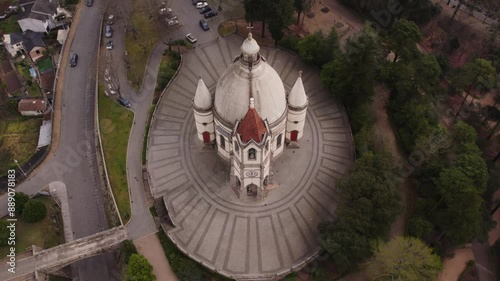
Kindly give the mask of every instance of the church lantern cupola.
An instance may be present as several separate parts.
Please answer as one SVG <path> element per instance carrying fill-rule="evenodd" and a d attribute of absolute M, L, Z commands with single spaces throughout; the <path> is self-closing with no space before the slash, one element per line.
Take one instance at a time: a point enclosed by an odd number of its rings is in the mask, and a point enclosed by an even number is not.
<path fill-rule="evenodd" d="M 214 120 L 212 106 L 213 108 L 213 101 L 212 96 L 207 88 L 200 75 L 195 95 L 193 102 L 193 111 L 196 124 L 197 134 L 199 140 L 208 145 L 208 144 L 212 143 L 215 139 Z"/>
<path fill-rule="evenodd" d="M 287 97 L 288 107 L 287 119 L 286 132 L 286 137 L 287 141 L 292 142 L 296 142 L 302 138 L 305 122 L 307 112 L 308 100 L 301 78 L 303 72 L 299 71 L 299 75 L 296 81 Z"/>

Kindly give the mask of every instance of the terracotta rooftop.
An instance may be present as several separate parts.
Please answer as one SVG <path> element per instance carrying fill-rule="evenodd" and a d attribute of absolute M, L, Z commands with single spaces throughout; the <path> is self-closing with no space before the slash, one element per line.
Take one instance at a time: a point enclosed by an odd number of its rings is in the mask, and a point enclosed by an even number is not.
<path fill-rule="evenodd" d="M 19 101 L 18 105 L 18 109 L 20 112 L 29 111 L 45 111 L 46 107 L 46 104 L 44 100 L 40 99 L 23 99 Z"/>
<path fill-rule="evenodd" d="M 246 143 L 253 139 L 255 141 L 259 144 L 262 140 L 263 136 L 267 131 L 263 121 L 261 119 L 254 107 L 254 102 L 252 97 L 250 100 L 250 107 L 242 120 L 239 124 L 237 129 L 237 133 L 240 134 L 242 141 Z"/>

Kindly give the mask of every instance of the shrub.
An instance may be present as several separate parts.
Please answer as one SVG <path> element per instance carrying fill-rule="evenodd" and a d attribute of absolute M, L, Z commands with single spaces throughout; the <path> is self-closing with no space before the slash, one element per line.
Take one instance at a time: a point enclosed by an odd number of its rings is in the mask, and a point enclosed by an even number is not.
<path fill-rule="evenodd" d="M 40 201 L 33 199 L 29 199 L 26 203 L 23 208 L 23 212 L 22 215 L 24 219 L 28 222 L 32 222 L 32 223 L 40 221 L 44 219 L 47 214 L 47 210 L 45 205 Z"/>
<path fill-rule="evenodd" d="M 22 192 L 16 192 L 14 197 L 15 201 L 15 210 L 16 214 L 22 214 L 22 211 L 24 206 L 30 199 L 30 197 L 26 194 Z"/>
<path fill-rule="evenodd" d="M 5 220 L 0 220 L 0 246 L 7 246 L 10 233 L 10 229 L 6 227 L 10 224 Z"/>
<path fill-rule="evenodd" d="M 138 254 L 137 250 L 135 246 L 132 241 L 128 240 L 124 240 L 122 243 L 121 250 L 122 248 L 122 252 L 124 255 L 124 260 L 126 264 L 128 264 L 130 257 L 134 254 Z"/>
<path fill-rule="evenodd" d="M 294 36 L 289 36 L 285 37 L 281 40 L 278 43 L 278 45 L 282 47 L 290 50 L 296 52 L 298 52 L 298 48 L 299 38 Z"/>
<path fill-rule="evenodd" d="M 141 255 L 136 254 L 132 254 L 127 268 L 126 275 L 126 281 L 152 281 L 156 280 L 156 276 L 152 273 L 153 267 L 145 257 Z"/>
<path fill-rule="evenodd" d="M 176 275 L 179 281 L 197 281 L 202 280 L 206 275 L 202 267 L 194 261 L 189 258 L 179 251 L 162 230 L 160 230 L 158 234 L 159 238 L 168 260 L 172 269 Z"/>

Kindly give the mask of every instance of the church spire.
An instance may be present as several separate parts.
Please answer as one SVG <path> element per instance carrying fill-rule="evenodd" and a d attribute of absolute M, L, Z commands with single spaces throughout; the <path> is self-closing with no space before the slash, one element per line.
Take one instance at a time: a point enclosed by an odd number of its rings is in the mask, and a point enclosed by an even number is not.
<path fill-rule="evenodd" d="M 308 99 L 305 92 L 301 77 L 303 72 L 299 70 L 298 77 L 288 96 L 288 102 L 290 106 L 299 108 L 305 106 L 307 103 Z"/>
<path fill-rule="evenodd" d="M 194 106 L 200 109 L 208 109 L 213 106 L 212 105 L 212 97 L 207 87 L 200 76 L 199 75 L 199 79 L 197 87 L 195 96 L 193 102 Z"/>

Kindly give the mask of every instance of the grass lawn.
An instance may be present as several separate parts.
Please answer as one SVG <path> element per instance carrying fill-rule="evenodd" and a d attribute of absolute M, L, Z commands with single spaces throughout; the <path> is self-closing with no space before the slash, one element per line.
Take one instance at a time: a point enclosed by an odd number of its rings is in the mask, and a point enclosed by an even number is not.
<path fill-rule="evenodd" d="M 21 29 L 16 19 L 16 15 L 11 15 L 8 19 L 1 22 L 0 23 L 0 31 L 4 31 L 1 33 L 8 34 L 16 32 L 21 32 Z"/>
<path fill-rule="evenodd" d="M 20 217 L 17 218 L 15 234 L 16 232 L 16 253 L 21 253 L 27 251 L 25 250 L 33 245 L 35 245 L 46 249 L 65 243 L 64 237 L 61 213 L 59 208 L 52 197 L 40 197 L 36 199 L 43 202 L 47 208 L 47 216 L 42 220 L 36 223 L 30 223 L 26 222 Z M 7 255 L 10 246 L 6 247 L 0 247 L 0 256 L 4 257 Z"/>
<path fill-rule="evenodd" d="M 99 84 L 99 123 L 106 165 L 111 186 L 120 214 L 124 224 L 130 219 L 131 212 L 126 170 L 126 158 L 128 141 L 133 119 L 133 112 L 122 107 L 112 99 L 105 96 L 103 86 Z"/>
<path fill-rule="evenodd" d="M 128 55 L 127 55 L 126 60 L 128 72 L 128 78 L 134 88 L 137 90 L 141 87 L 142 80 L 149 55 L 153 47 L 160 38 L 160 36 L 154 20 L 150 20 L 148 13 L 147 15 L 149 1 L 132 0 L 132 11 L 130 14 L 129 23 L 126 30 L 125 46 Z"/>
<path fill-rule="evenodd" d="M 225 22 L 219 26 L 218 32 L 221 36 L 225 36 L 233 33 L 237 30 L 236 29 L 234 21 L 227 21 Z"/>
<path fill-rule="evenodd" d="M 38 142 L 39 130 L 42 122 L 41 118 L 10 117 L 0 118 L 0 174 L 4 174 L 7 169 L 12 168 L 16 166 L 13 160 L 16 159 L 21 164 L 27 161 L 35 152 Z"/>
<path fill-rule="evenodd" d="M 38 67 L 40 72 L 42 72 L 48 69 L 54 68 L 53 67 L 52 62 L 52 58 L 50 57 L 45 57 L 36 63 Z"/>

